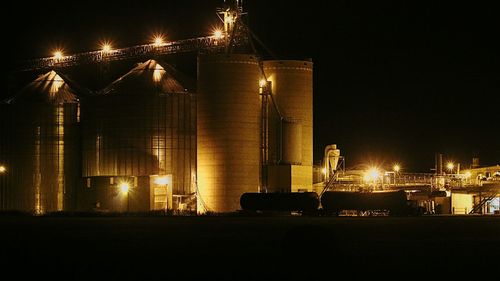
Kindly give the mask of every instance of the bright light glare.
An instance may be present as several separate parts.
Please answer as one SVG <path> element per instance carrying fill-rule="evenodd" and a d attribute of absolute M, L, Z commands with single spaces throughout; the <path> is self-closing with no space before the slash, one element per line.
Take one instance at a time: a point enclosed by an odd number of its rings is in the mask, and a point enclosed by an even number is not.
<path fill-rule="evenodd" d="M 126 194 L 127 193 L 128 193 L 130 189 L 130 185 L 126 182 L 123 182 L 119 184 L 119 187 L 121 192 Z"/>
<path fill-rule="evenodd" d="M 450 162 L 447 164 L 447 167 L 450 171 L 454 169 L 454 163 Z"/>
<path fill-rule="evenodd" d="M 112 51 L 112 47 L 110 43 L 103 43 L 101 46 L 101 48 L 102 52 L 107 53 L 111 52 Z"/>
<path fill-rule="evenodd" d="M 166 185 L 170 183 L 170 181 L 169 177 L 165 176 L 161 176 L 163 177 L 158 177 L 155 181 L 156 184 L 161 185 Z"/>
<path fill-rule="evenodd" d="M 328 169 L 324 168 L 322 170 L 323 175 L 326 175 L 327 170 Z"/>
<path fill-rule="evenodd" d="M 56 50 L 55 52 L 54 50 L 53 57 L 55 59 L 62 59 L 63 57 L 64 56 L 62 51 L 60 50 Z"/>
<path fill-rule="evenodd" d="M 399 164 L 395 164 L 393 167 L 393 171 L 395 172 L 399 172 L 401 168 Z"/>
<path fill-rule="evenodd" d="M 377 168 L 373 167 L 372 167 L 365 173 L 364 178 L 365 181 L 376 181 L 380 176 L 380 172 Z"/>
<path fill-rule="evenodd" d="M 265 79 L 261 79 L 259 82 L 259 86 L 262 88 L 266 86 L 267 82 Z"/>
<path fill-rule="evenodd" d="M 222 39 L 224 37 L 223 34 L 222 30 L 218 29 L 216 29 L 215 31 L 214 29 L 213 35 L 215 38 L 216 39 Z"/>
<path fill-rule="evenodd" d="M 379 169 L 373 168 L 369 170 L 369 174 L 373 179 L 374 177 L 374 179 L 379 177 L 380 176 L 380 172 L 377 170 Z"/>
<path fill-rule="evenodd" d="M 5 173 L 6 171 L 6 167 L 2 165 L 1 167 L 0 165 L 0 173 Z"/>
<path fill-rule="evenodd" d="M 163 45 L 165 44 L 164 40 L 164 37 L 161 35 L 155 35 L 153 39 L 153 45 L 158 47 Z"/>
<path fill-rule="evenodd" d="M 465 173 L 465 177 L 468 178 L 470 178 L 472 174 L 470 173 L 472 172 L 468 171 Z"/>

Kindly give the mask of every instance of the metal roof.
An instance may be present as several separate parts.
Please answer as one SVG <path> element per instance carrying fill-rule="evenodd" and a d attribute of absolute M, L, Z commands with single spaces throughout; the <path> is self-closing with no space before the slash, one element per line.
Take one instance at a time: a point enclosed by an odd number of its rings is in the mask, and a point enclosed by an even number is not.
<path fill-rule="evenodd" d="M 78 102 L 78 92 L 80 91 L 77 86 L 68 79 L 55 71 L 53 70 L 41 75 L 36 79 L 25 87 L 16 95 L 12 98 L 6 101 L 8 104 L 19 103 L 46 103 L 51 104 L 74 103 Z"/>
<path fill-rule="evenodd" d="M 193 90 L 192 83 L 184 76 L 171 66 L 167 64 L 160 65 L 156 60 L 149 60 L 139 64 L 126 74 L 116 80 L 103 90 L 98 93 L 100 95 L 108 95 L 116 93 L 128 95 L 139 95 L 137 96 L 152 94 L 181 93 L 192 92 Z"/>

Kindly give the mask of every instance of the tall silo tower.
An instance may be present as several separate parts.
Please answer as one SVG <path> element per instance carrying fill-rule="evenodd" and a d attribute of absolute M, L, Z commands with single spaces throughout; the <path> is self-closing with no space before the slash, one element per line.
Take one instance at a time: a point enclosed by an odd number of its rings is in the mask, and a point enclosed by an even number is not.
<path fill-rule="evenodd" d="M 11 149 L 8 154 L 10 166 L 8 168 L 9 186 L 2 187 L 6 193 L 7 204 L 4 204 L 5 209 L 12 209 L 42 213 L 74 209 L 74 192 L 78 184 L 80 166 L 79 139 L 79 94 L 83 92 L 72 82 L 54 70 L 40 76 L 34 81 L 28 85 L 18 94 L 7 102 L 10 109 L 9 132 L 12 136 Z"/>
<path fill-rule="evenodd" d="M 246 192 L 255 192 L 259 191 L 260 163 L 259 153 L 260 141 L 260 112 L 259 81 L 260 75 L 259 62 L 255 56 L 242 54 L 214 54 L 198 56 L 198 102 L 197 106 L 198 160 L 197 173 L 198 195 L 198 211 L 228 212 L 238 210 L 240 196 Z"/>
<path fill-rule="evenodd" d="M 244 48 L 248 39 L 246 29 L 240 18 L 243 14 L 242 1 L 226 1 L 224 7 L 217 10 L 223 22 L 224 28 L 219 39 L 226 46 L 223 53 L 208 53 L 199 55 L 198 60 L 197 133 L 197 194 L 198 212 L 231 212 L 240 209 L 239 201 L 242 194 L 246 192 L 258 192 L 261 184 L 261 158 L 260 154 L 261 136 L 261 106 L 259 92 L 259 81 L 262 76 L 259 59 Z"/>
<path fill-rule="evenodd" d="M 285 60 L 263 61 L 263 68 L 267 79 L 272 87 L 271 92 L 280 112 L 281 116 L 270 110 L 269 119 L 269 184 L 268 191 L 292 192 L 303 191 L 312 191 L 313 137 L 313 63 L 309 61 Z"/>

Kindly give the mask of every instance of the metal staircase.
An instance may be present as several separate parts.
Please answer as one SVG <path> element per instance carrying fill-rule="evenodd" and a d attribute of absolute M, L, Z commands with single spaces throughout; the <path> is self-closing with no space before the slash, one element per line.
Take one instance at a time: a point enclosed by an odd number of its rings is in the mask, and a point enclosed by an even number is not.
<path fill-rule="evenodd" d="M 340 156 L 337 165 L 336 169 L 332 171 L 333 173 L 328 180 L 328 181 L 323 189 L 319 195 L 319 198 L 322 198 L 321 197 L 325 192 L 330 190 L 338 180 L 340 174 L 343 174 L 345 171 L 345 161 L 344 157 Z"/>
<path fill-rule="evenodd" d="M 336 172 L 335 170 L 332 176 L 331 176 L 323 189 L 319 195 L 319 198 L 321 198 L 324 193 L 329 190 L 334 186 L 334 184 L 338 179 L 339 174 L 340 174 L 338 170 Z"/>
<path fill-rule="evenodd" d="M 486 195 L 488 196 L 483 197 L 479 203 L 474 205 L 473 209 L 469 212 L 469 214 L 482 213 L 482 209 L 485 204 L 490 201 L 496 197 L 497 197 L 497 193 L 495 192 L 493 193 Z"/>

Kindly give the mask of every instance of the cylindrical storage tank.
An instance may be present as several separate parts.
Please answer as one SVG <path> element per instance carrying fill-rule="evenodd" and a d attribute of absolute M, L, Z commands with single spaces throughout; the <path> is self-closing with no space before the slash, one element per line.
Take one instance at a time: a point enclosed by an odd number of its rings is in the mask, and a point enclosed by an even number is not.
<path fill-rule="evenodd" d="M 246 192 L 257 192 L 259 187 L 260 157 L 260 108 L 259 85 L 260 72 L 258 60 L 254 55 L 234 54 L 219 54 L 217 55 L 200 55 L 198 60 L 197 147 L 198 212 L 231 212 L 239 209 L 239 200 L 241 195 Z"/>
<path fill-rule="evenodd" d="M 343 210 L 364 210 L 367 208 L 364 204 L 364 197 L 363 193 L 355 192 L 331 191 L 326 191 L 321 197 L 321 204 L 324 211 L 331 212 L 339 212 Z"/>
<path fill-rule="evenodd" d="M 319 203 L 318 195 L 314 192 L 295 192 L 293 193 L 245 193 L 241 196 L 240 201 L 241 208 L 244 210 L 253 211 L 283 211 L 287 212 L 300 211 L 313 211 L 317 210 Z"/>
<path fill-rule="evenodd" d="M 138 65 L 97 94 L 82 102 L 83 146 L 82 176 L 88 178 L 98 177 L 141 178 L 150 176 L 167 175 L 171 176 L 171 186 L 175 195 L 186 195 L 194 192 L 194 179 L 196 164 L 196 120 L 194 87 L 189 79 L 167 64 L 161 65 L 154 60 L 149 60 Z M 147 193 L 149 183 L 138 186 Z"/>
<path fill-rule="evenodd" d="M 272 82 L 272 90 L 273 96 L 284 118 L 300 120 L 302 127 L 302 155 L 301 164 L 305 166 L 312 166 L 313 158 L 313 63 L 309 61 L 281 60 L 275 60 L 271 61 L 264 61 L 264 70 L 268 80 Z M 271 144 L 275 140 L 270 140 Z M 272 120 L 269 121 L 272 125 Z"/>
<path fill-rule="evenodd" d="M 321 198 L 321 204 L 324 210 L 328 212 L 338 212 L 344 210 L 357 210 L 361 211 L 370 210 L 387 210 L 393 213 L 401 213 L 407 210 L 406 208 L 407 204 L 407 197 L 405 191 L 401 190 L 400 191 L 380 192 L 373 192 L 369 193 L 355 192 L 329 191 L 324 193 Z"/>
<path fill-rule="evenodd" d="M 74 203 L 74 195 L 78 182 L 80 166 L 79 139 L 79 92 L 73 84 L 54 71 L 42 75 L 23 89 L 18 95 L 8 101 L 11 111 L 10 133 L 12 134 L 8 170 L 9 184 L 7 192 L 9 202 L 4 206 L 8 209 L 43 213 L 73 209 Z"/>
<path fill-rule="evenodd" d="M 298 165 L 302 164 L 302 125 L 300 121 L 296 121 L 288 119 L 284 119 L 282 123 L 282 154 L 281 163 L 285 164 Z"/>
<path fill-rule="evenodd" d="M 300 168 L 301 172 L 291 176 L 301 181 L 301 188 L 312 190 L 313 158 L 313 63 L 309 61 L 285 60 L 263 61 L 264 71 L 268 80 L 272 85 L 272 90 L 273 98 L 277 105 L 283 118 L 296 120 L 300 121 L 301 127 L 301 153 Z M 276 124 L 280 123 L 276 120 L 278 116 L 271 107 L 269 116 L 269 159 L 276 164 L 296 164 L 294 163 L 286 163 L 285 157 L 279 157 L 279 146 L 284 152 L 289 144 L 284 135 L 282 140 L 277 140 L 280 136 Z"/>

